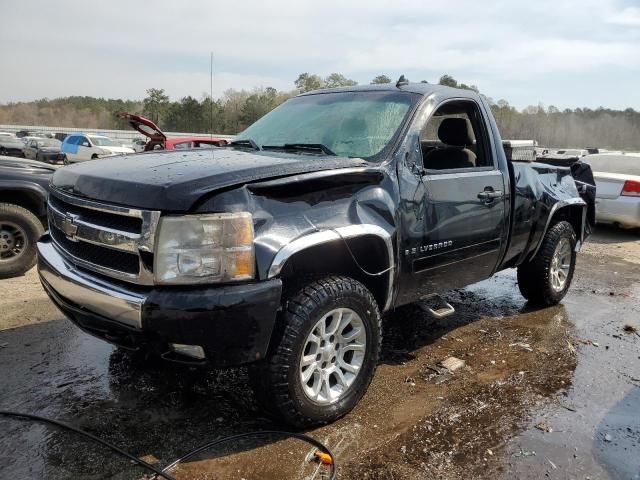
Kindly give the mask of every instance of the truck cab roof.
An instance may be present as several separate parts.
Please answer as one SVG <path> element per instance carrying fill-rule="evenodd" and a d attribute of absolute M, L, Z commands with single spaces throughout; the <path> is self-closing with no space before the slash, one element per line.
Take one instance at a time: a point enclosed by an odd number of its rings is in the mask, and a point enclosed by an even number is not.
<path fill-rule="evenodd" d="M 329 93 L 350 92 L 377 91 L 402 91 L 427 96 L 434 94 L 445 94 L 450 97 L 479 98 L 479 94 L 472 90 L 456 88 L 437 84 L 421 83 L 410 83 L 398 86 L 393 82 L 388 84 L 360 85 L 322 89 L 306 92 L 299 95 L 300 96 Z"/>

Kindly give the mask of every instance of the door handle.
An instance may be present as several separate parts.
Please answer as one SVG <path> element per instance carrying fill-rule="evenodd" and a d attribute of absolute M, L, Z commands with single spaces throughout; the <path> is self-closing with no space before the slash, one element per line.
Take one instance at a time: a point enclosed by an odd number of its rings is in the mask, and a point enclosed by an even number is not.
<path fill-rule="evenodd" d="M 478 193 L 477 197 L 482 200 L 486 202 L 490 202 L 497 198 L 502 198 L 503 196 L 503 192 L 498 190 L 499 191 L 496 191 L 492 189 L 485 189 L 485 190 Z"/>

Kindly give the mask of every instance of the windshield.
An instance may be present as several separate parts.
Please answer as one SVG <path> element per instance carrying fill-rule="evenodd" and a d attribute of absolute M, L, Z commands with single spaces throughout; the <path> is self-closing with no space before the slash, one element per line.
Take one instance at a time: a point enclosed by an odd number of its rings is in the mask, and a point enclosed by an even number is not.
<path fill-rule="evenodd" d="M 118 146 L 117 144 L 110 139 L 106 137 L 103 137 L 91 136 L 89 137 L 94 146 Z"/>
<path fill-rule="evenodd" d="M 258 146 L 279 146 L 287 144 L 321 144 L 336 154 L 342 156 L 368 158 L 374 157 L 390 144 L 411 108 L 420 99 L 418 95 L 405 92 L 383 91 L 367 91 L 318 94 L 296 97 L 286 102 L 263 117 L 237 136 L 236 141 L 252 139 Z"/>
<path fill-rule="evenodd" d="M 37 140 L 37 145 L 40 147 L 59 147 L 61 143 L 57 140 L 53 139 L 44 139 L 42 140 Z"/>

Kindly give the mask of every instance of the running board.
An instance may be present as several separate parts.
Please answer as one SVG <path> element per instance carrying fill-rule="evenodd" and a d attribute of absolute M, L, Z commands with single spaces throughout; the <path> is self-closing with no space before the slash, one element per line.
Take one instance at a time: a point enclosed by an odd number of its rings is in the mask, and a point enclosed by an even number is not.
<path fill-rule="evenodd" d="M 448 316 L 455 313 L 455 308 L 451 305 L 438 294 L 429 294 L 421 299 L 427 301 L 432 301 L 432 305 L 436 308 L 432 308 L 428 303 L 426 306 L 428 312 L 434 317 L 440 319 Z"/>

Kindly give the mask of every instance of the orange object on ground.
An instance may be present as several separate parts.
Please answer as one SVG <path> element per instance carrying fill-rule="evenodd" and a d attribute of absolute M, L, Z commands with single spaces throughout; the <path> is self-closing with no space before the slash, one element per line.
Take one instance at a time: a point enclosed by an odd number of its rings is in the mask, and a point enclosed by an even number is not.
<path fill-rule="evenodd" d="M 333 458 L 329 454 L 318 451 L 317 450 L 314 454 L 314 455 L 318 460 L 318 461 L 324 465 L 332 465 L 333 463 Z"/>

